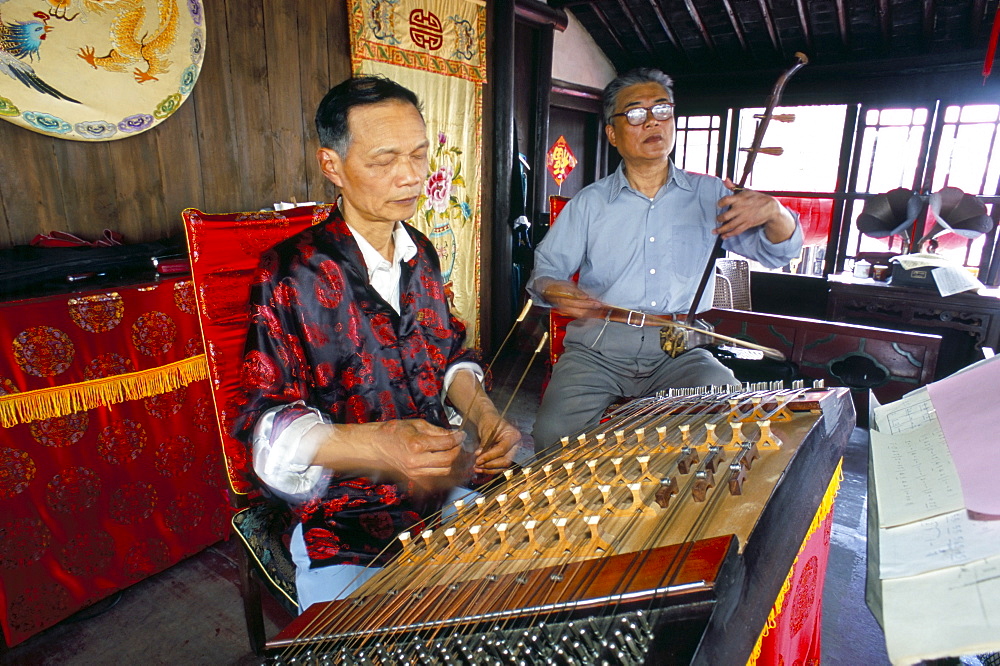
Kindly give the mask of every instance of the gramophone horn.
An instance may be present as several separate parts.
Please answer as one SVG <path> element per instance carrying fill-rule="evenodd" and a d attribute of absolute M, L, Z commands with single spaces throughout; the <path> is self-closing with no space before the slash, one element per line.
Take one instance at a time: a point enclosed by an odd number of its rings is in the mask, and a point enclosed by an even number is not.
<path fill-rule="evenodd" d="M 897 188 L 886 193 L 877 195 L 866 201 L 863 209 L 856 222 L 858 229 L 864 234 L 874 238 L 881 238 L 899 235 L 908 240 L 910 228 L 920 212 L 922 204 L 921 199 L 911 191 L 903 188 Z"/>

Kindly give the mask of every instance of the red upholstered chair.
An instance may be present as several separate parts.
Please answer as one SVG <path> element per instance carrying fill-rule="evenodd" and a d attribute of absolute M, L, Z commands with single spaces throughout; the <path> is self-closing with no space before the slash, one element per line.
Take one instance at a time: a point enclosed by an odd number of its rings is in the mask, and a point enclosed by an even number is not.
<path fill-rule="evenodd" d="M 257 655 L 262 653 L 265 640 L 260 586 L 264 585 L 291 615 L 298 614 L 293 567 L 283 536 L 290 526 L 290 515 L 286 507 L 268 501 L 255 492 L 251 457 L 246 446 L 230 435 L 236 412 L 235 403 L 249 318 L 248 302 L 251 280 L 262 252 L 284 239 L 327 218 L 333 205 L 302 206 L 281 212 L 259 212 L 206 214 L 192 208 L 182 212 L 188 245 L 203 340 L 211 376 L 211 386 L 234 514 L 232 520 L 233 532 L 243 546 L 240 550 L 241 589 L 251 647 Z"/>

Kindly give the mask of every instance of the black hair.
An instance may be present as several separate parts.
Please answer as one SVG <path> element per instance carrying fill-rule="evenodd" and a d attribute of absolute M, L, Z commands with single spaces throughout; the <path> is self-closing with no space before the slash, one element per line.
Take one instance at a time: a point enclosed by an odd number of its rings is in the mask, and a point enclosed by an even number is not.
<path fill-rule="evenodd" d="M 391 100 L 396 100 L 413 105 L 422 116 L 421 106 L 416 94 L 407 88 L 383 76 L 360 76 L 347 79 L 329 90 L 319 105 L 315 117 L 316 128 L 319 136 L 321 146 L 332 149 L 345 159 L 351 140 L 348 122 L 348 115 L 351 108 L 358 106 L 373 104 Z"/>

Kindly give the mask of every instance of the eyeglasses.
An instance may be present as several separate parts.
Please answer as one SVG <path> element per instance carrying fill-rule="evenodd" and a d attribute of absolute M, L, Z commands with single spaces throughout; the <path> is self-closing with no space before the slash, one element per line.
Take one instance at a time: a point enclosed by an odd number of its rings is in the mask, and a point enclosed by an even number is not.
<path fill-rule="evenodd" d="M 656 121 L 665 121 L 673 117 L 674 103 L 657 103 L 650 107 L 640 107 L 632 108 L 625 112 L 614 114 L 610 118 L 624 116 L 629 125 L 637 126 L 645 123 L 651 113 Z"/>

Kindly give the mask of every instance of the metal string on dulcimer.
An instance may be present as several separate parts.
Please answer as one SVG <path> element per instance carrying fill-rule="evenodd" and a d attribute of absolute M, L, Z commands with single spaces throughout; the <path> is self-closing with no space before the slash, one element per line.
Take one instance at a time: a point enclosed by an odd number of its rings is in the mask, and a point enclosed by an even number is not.
<path fill-rule="evenodd" d="M 663 664 L 662 657 L 687 662 L 703 651 L 749 655 L 751 647 L 729 627 L 736 645 L 720 648 L 713 639 L 714 610 L 770 598 L 763 610 L 754 610 L 762 625 L 812 516 L 808 507 L 832 475 L 842 434 L 853 426 L 853 410 L 846 389 L 805 388 L 801 383 L 788 390 L 776 384 L 675 390 L 631 401 L 610 413 L 599 427 L 565 438 L 556 452 L 504 473 L 498 480 L 455 504 L 454 517 L 420 533 L 403 532 L 399 556 L 346 599 L 312 606 L 267 646 L 277 664 Z M 767 590 L 748 589 L 748 576 Z M 772 558 L 780 572 L 764 573 Z"/>

